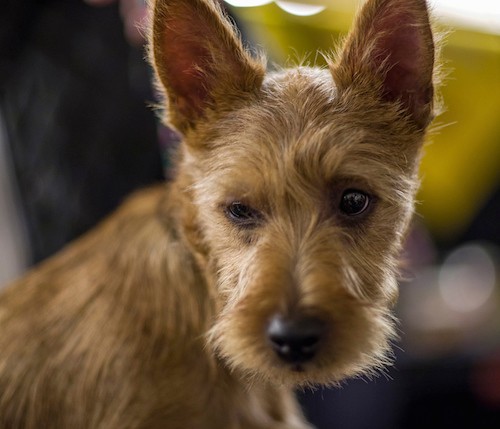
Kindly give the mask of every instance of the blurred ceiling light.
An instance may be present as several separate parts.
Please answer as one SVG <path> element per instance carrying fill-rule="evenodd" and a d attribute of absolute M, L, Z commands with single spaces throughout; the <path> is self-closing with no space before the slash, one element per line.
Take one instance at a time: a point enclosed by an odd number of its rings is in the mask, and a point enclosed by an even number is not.
<path fill-rule="evenodd" d="M 276 1 L 276 3 L 280 8 L 289 13 L 294 15 L 301 16 L 311 16 L 316 14 L 324 10 L 325 6 L 322 5 L 308 4 L 286 1 Z"/>
<path fill-rule="evenodd" d="M 500 34 L 500 0 L 430 0 L 436 15 L 444 19 L 457 24 L 481 30 Z"/>
<path fill-rule="evenodd" d="M 299 16 L 311 16 L 323 11 L 326 7 L 324 4 L 332 0 L 313 0 L 315 1 L 307 0 L 301 0 L 295 1 L 275 1 L 276 4 L 283 10 L 291 14 Z M 248 7 L 261 6 L 272 2 L 274 0 L 224 0 L 229 4 L 236 7 Z"/>
<path fill-rule="evenodd" d="M 472 312 L 478 310 L 492 298 L 496 283 L 496 270 L 494 260 L 489 252 L 483 247 L 471 244 L 460 247 L 452 252 L 446 259 L 442 265 L 439 275 L 439 290 L 444 303 L 452 310 L 462 313 Z"/>

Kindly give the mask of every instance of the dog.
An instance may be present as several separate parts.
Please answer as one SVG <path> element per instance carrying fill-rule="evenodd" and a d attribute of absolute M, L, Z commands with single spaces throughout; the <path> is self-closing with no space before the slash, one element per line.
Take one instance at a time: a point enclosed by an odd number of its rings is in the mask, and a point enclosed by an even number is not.
<path fill-rule="evenodd" d="M 8 287 L 0 297 L 0 427 L 4 429 L 37 428 L 110 429 L 309 429 L 294 396 L 294 388 L 337 384 L 348 377 L 376 373 L 392 361 L 390 348 L 396 332 L 392 308 L 397 298 L 398 257 L 413 213 L 423 141 L 435 111 L 435 49 L 426 0 L 368 0 L 359 12 L 353 28 L 336 54 L 326 56 L 328 67 L 301 66 L 267 72 L 264 55 L 247 52 L 231 22 L 214 0 L 158 0 L 150 2 L 151 16 L 149 54 L 164 101 L 161 118 L 182 135 L 173 181 L 134 194 L 107 220 Z"/>

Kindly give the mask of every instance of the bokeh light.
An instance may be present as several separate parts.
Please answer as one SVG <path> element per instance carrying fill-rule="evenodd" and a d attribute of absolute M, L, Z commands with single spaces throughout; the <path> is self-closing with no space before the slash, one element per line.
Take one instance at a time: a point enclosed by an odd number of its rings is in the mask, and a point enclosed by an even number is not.
<path fill-rule="evenodd" d="M 493 293 L 496 282 L 496 274 L 494 261 L 486 249 L 476 244 L 469 244 L 455 249 L 445 260 L 440 268 L 439 277 L 439 290 L 442 298 L 445 304 L 455 311 L 462 312 L 469 312 L 477 310 L 487 303 Z"/>

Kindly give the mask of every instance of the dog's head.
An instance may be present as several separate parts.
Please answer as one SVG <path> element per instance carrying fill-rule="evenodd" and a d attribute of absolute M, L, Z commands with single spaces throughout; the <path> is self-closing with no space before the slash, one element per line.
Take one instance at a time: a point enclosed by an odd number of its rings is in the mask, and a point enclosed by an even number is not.
<path fill-rule="evenodd" d="M 183 135 L 177 180 L 186 198 L 185 224 L 194 246 L 206 261 L 219 310 L 207 338 L 222 361 L 238 372 L 289 384 L 330 383 L 386 364 L 390 340 L 395 334 L 390 308 L 397 295 L 397 270 L 398 254 L 412 214 L 420 150 L 425 131 L 433 115 L 434 44 L 425 0 L 368 0 L 338 55 L 329 58 L 329 68 L 300 67 L 267 73 L 263 59 L 246 51 L 233 27 L 214 0 L 157 0 L 153 5 L 150 51 L 160 90 L 165 94 L 165 120 Z"/>

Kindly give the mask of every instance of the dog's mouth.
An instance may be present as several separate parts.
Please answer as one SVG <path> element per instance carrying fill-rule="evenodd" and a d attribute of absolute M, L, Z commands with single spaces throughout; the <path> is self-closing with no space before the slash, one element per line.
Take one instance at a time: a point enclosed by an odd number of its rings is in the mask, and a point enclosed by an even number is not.
<path fill-rule="evenodd" d="M 306 370 L 303 365 L 299 364 L 295 364 L 290 367 L 290 370 L 293 372 L 300 373 L 304 373 Z"/>

